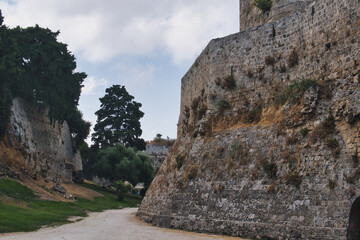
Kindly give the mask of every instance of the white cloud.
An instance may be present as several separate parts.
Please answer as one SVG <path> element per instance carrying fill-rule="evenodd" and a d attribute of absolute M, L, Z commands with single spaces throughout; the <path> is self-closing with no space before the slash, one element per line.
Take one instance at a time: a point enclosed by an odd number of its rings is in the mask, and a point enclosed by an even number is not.
<path fill-rule="evenodd" d="M 91 77 L 87 77 L 84 82 L 84 86 L 82 89 L 82 94 L 85 95 L 94 95 L 97 93 L 96 91 L 98 87 L 103 87 L 101 88 L 107 87 L 108 83 L 108 81 L 103 78 L 99 79 L 96 79 L 95 77 L 89 76 Z"/>
<path fill-rule="evenodd" d="M 135 65 L 131 64 L 120 64 L 116 67 L 119 72 L 120 72 L 121 76 L 120 77 L 121 80 L 123 85 L 127 86 L 127 88 L 132 89 L 130 88 L 144 87 L 149 86 L 153 81 L 154 77 L 155 67 L 151 65 L 148 64 L 144 65 L 139 64 Z"/>
<path fill-rule="evenodd" d="M 109 0 L 105 1 L 91 0 L 53 0 L 49 1 L 37 0 L 20 0 L 10 1 L 0 0 L 0 7 L 5 17 L 5 23 L 10 26 L 20 25 L 24 27 L 33 25 L 37 23 L 41 26 L 50 28 L 55 31 L 61 30 L 60 40 L 68 43 L 71 50 L 92 62 L 108 61 L 122 54 L 129 55 L 140 55 L 149 54 L 161 48 L 166 49 L 176 63 L 192 60 L 195 54 L 199 53 L 211 38 L 222 36 L 237 31 L 238 27 L 238 0 L 223 1 L 213 0 L 155 0 L 151 1 Z"/>

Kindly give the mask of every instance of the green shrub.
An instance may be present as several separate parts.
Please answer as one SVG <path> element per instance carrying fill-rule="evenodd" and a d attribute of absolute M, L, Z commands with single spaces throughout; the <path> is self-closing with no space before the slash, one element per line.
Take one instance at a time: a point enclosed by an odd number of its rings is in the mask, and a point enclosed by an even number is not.
<path fill-rule="evenodd" d="M 222 115 L 224 112 L 226 110 L 230 109 L 231 105 L 230 104 L 226 99 L 221 99 L 223 100 L 218 101 L 216 104 L 218 114 Z"/>
<path fill-rule="evenodd" d="M 183 155 L 177 155 L 175 159 L 176 159 L 176 168 L 179 169 L 181 168 L 185 159 L 185 156 Z"/>
<path fill-rule="evenodd" d="M 264 160 L 264 161 L 261 162 L 262 165 L 264 170 L 269 178 L 274 179 L 276 179 L 277 175 L 277 167 L 276 163 Z"/>
<path fill-rule="evenodd" d="M 292 82 L 289 86 L 282 90 L 274 93 L 274 104 L 277 108 L 278 107 L 285 104 L 286 103 L 291 100 L 291 101 L 295 103 L 299 103 L 299 100 L 303 93 L 312 87 L 315 91 L 317 87 L 317 81 L 315 80 L 304 78 L 299 78 L 299 80 L 297 81 Z"/>
<path fill-rule="evenodd" d="M 118 181 L 116 182 L 115 183 L 115 187 L 117 190 L 118 195 L 118 199 L 119 201 L 123 201 L 127 193 L 128 193 L 132 191 L 133 187 L 131 184 L 127 184 L 123 181 Z"/>
<path fill-rule="evenodd" d="M 288 86 L 288 89 L 292 91 L 297 91 L 304 92 L 309 89 L 312 88 L 314 90 L 316 90 L 317 86 L 317 81 L 315 80 L 309 79 L 302 77 L 304 78 L 300 78 L 299 81 L 296 81 L 292 83 Z"/>
<path fill-rule="evenodd" d="M 308 135 L 309 131 L 309 129 L 307 128 L 303 128 L 300 130 L 300 134 L 304 137 L 306 137 Z"/>
<path fill-rule="evenodd" d="M 262 108 L 260 107 L 254 107 L 254 108 L 248 111 L 244 116 L 244 121 L 247 123 L 254 123 L 254 122 L 256 123 L 260 121 L 262 113 Z"/>
<path fill-rule="evenodd" d="M 248 164 L 250 159 L 249 155 L 249 151 L 247 147 L 242 144 L 238 141 L 234 141 L 231 145 L 228 152 L 228 157 L 229 157 L 234 160 L 239 162 L 241 164 L 239 165 L 244 165 Z"/>
<path fill-rule="evenodd" d="M 228 76 L 222 81 L 221 86 L 223 89 L 227 89 L 232 90 L 236 87 L 236 82 L 233 76 L 231 75 Z"/>
<path fill-rule="evenodd" d="M 272 3 L 272 1 L 270 0 L 255 0 L 254 3 L 255 6 L 261 10 L 263 11 L 261 12 L 265 12 L 271 9 Z"/>
<path fill-rule="evenodd" d="M 286 91 L 282 91 L 280 92 L 275 92 L 274 97 L 274 105 L 277 107 L 284 105 L 288 100 L 288 95 Z"/>
<path fill-rule="evenodd" d="M 339 146 L 338 142 L 336 138 L 327 138 L 326 140 L 326 144 L 328 147 L 333 149 L 339 147 Z"/>
<path fill-rule="evenodd" d="M 200 106 L 197 111 L 197 118 L 200 119 L 204 116 L 207 110 L 207 106 L 203 104 L 203 105 Z"/>

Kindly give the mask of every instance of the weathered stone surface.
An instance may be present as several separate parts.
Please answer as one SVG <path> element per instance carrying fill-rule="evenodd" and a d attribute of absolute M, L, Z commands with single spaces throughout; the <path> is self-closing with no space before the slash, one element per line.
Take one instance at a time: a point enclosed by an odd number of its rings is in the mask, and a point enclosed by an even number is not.
<path fill-rule="evenodd" d="M 283 18 L 288 17 L 296 13 L 300 13 L 305 11 L 315 3 L 315 0 L 272 0 L 272 6 L 270 10 L 266 12 L 262 12 L 261 10 L 254 6 L 254 0 L 240 0 L 240 31 L 244 30 L 250 27 L 254 27 L 275 21 Z"/>
<path fill-rule="evenodd" d="M 346 239 L 346 235 L 352 203 L 360 194 L 360 170 L 359 161 L 360 143 L 359 100 L 360 88 L 356 77 L 359 73 L 360 51 L 360 3 L 356 0 L 321 0 L 312 2 L 310 7 L 267 24 L 251 28 L 224 38 L 212 40 L 182 79 L 181 107 L 178 128 L 178 138 L 168 158 L 162 165 L 138 211 L 138 215 L 144 220 L 160 226 L 256 238 L 264 236 L 280 239 Z M 286 90 L 288 85 L 300 79 L 317 80 L 317 87 L 291 96 L 286 104 L 274 104 L 282 92 L 289 94 Z M 235 79 L 236 87 L 232 88 L 226 81 Z M 199 115 L 200 109 L 206 108 L 205 115 Z"/>
<path fill-rule="evenodd" d="M 153 166 L 155 169 L 159 168 L 164 161 L 165 161 L 167 156 L 168 156 L 169 150 L 169 146 L 165 145 L 149 144 L 146 145 L 145 153 L 149 155 L 150 156 L 152 160 Z"/>
<path fill-rule="evenodd" d="M 7 141 L 0 142 L 0 147 L 4 153 L 2 161 L 6 165 L 14 167 L 15 170 L 29 171 L 35 179 L 39 175 L 48 180 L 56 182 L 67 181 L 71 181 L 73 176 L 73 172 L 82 171 L 82 165 L 80 153 L 73 154 L 73 144 L 69 128 L 66 122 L 62 124 L 55 122 L 51 123 L 46 110 L 41 110 L 19 98 L 15 98 L 13 102 L 8 133 L 6 137 Z"/>

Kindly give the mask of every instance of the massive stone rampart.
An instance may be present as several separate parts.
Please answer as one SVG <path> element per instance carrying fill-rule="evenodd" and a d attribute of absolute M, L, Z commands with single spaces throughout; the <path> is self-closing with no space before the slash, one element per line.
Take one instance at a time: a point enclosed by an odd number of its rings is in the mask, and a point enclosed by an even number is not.
<path fill-rule="evenodd" d="M 247 29 L 247 28 L 261 25 L 281 19 L 292 15 L 296 13 L 303 12 L 312 7 L 316 1 L 314 0 L 273 0 L 272 3 L 271 9 L 265 12 L 256 7 L 253 0 L 240 0 L 240 31 Z"/>
<path fill-rule="evenodd" d="M 15 98 L 11 110 L 11 114 L 9 128 L 7 134 L 0 145 L 1 153 L 1 165 L 17 175 L 21 175 L 26 174 L 35 177 L 40 176 L 48 180 L 56 182 L 67 181 L 71 181 L 76 173 L 82 170 L 82 165 L 80 153 L 74 153 L 73 148 L 73 144 L 69 128 L 66 122 L 60 124 L 56 121 L 51 123 L 46 110 L 39 109 L 20 98 Z"/>
<path fill-rule="evenodd" d="M 139 209 L 138 215 L 144 220 L 160 226 L 248 237 L 259 237 L 264 236 L 280 239 L 358 239 L 353 229 L 360 229 L 358 217 L 349 216 L 358 211 L 360 201 L 355 201 L 360 194 L 359 182 L 360 176 L 359 154 L 360 150 L 360 90 L 359 86 L 360 56 L 360 3 L 356 0 L 318 0 L 302 11 L 264 25 L 249 28 L 241 32 L 224 38 L 212 40 L 182 79 L 181 109 L 178 126 L 178 138 L 169 157 L 162 165 Z"/>

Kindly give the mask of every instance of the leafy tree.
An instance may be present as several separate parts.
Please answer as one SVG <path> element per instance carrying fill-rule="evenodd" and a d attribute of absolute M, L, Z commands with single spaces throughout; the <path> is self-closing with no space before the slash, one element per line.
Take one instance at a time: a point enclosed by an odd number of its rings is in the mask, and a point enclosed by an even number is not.
<path fill-rule="evenodd" d="M 155 142 L 160 142 L 164 139 L 162 139 L 162 134 L 158 133 L 157 135 L 156 133 L 156 137 L 154 139 Z"/>
<path fill-rule="evenodd" d="M 20 78 L 21 69 L 19 66 L 20 51 L 19 47 L 14 38 L 11 34 L 11 30 L 4 25 L 2 25 L 3 19 L 0 9 L 0 136 L 3 136 L 6 131 L 10 116 L 10 108 L 12 104 L 12 94 L 9 84 L 10 86 L 11 81 L 16 81 Z"/>
<path fill-rule="evenodd" d="M 95 161 L 92 166 L 91 169 L 92 174 L 100 177 L 104 177 L 112 181 L 122 180 L 123 181 L 128 181 L 135 186 L 138 182 L 144 182 L 144 184 L 147 188 L 149 186 L 153 178 L 153 174 L 154 170 L 151 162 L 151 158 L 144 153 L 140 152 L 136 152 L 131 148 L 127 148 L 119 143 L 114 146 L 105 148 L 100 150 L 97 154 Z"/>
<path fill-rule="evenodd" d="M 97 116 L 97 122 L 94 128 L 94 132 L 92 136 L 92 139 L 96 148 L 103 148 L 109 146 L 113 146 L 117 143 L 121 143 L 128 147 L 135 147 L 139 150 L 145 149 L 145 142 L 143 139 L 139 138 L 142 133 L 140 122 L 140 118 L 144 117 L 144 113 L 140 110 L 141 104 L 135 101 L 133 96 L 128 93 L 124 86 L 114 85 L 111 87 L 106 89 L 106 93 L 104 97 L 100 98 L 101 108 L 95 113 Z"/>
<path fill-rule="evenodd" d="M 73 108 L 68 114 L 67 118 L 67 122 L 69 126 L 71 134 L 72 134 L 72 138 L 75 144 L 75 148 L 79 149 L 77 148 L 81 145 L 80 144 L 84 143 L 84 139 L 86 139 L 89 134 L 91 123 L 86 121 L 82 119 L 83 115 L 77 108 Z"/>
<path fill-rule="evenodd" d="M 12 99 L 16 97 L 20 97 L 36 105 L 40 108 L 49 107 L 49 116 L 52 121 L 56 120 L 60 122 L 67 120 L 72 134 L 75 138 L 76 146 L 85 139 L 88 134 L 90 125 L 82 119 L 82 115 L 77 108 L 79 98 L 83 82 L 86 77 L 85 73 L 75 72 L 76 66 L 75 57 L 67 50 L 67 45 L 57 41 L 58 32 L 52 32 L 51 30 L 42 28 L 37 25 L 34 27 L 9 29 L 3 24 L 3 18 L 0 11 L 0 137 L 5 133 L 9 119 Z"/>

